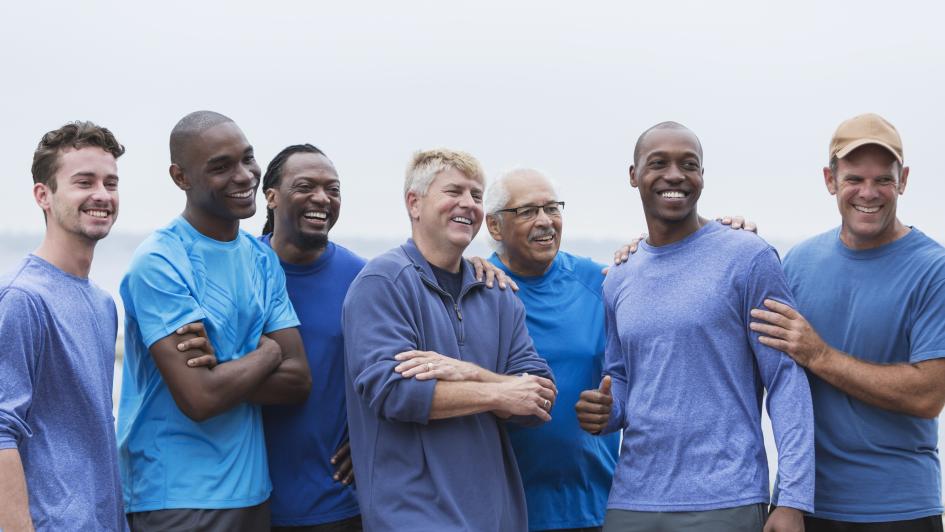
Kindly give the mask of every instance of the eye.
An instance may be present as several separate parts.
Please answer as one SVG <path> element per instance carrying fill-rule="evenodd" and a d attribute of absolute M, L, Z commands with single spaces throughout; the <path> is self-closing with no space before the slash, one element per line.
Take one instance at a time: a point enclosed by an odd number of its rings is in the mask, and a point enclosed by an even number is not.
<path fill-rule="evenodd" d="M 117 178 L 112 180 L 107 180 L 105 181 L 105 185 L 106 189 L 111 190 L 117 190 L 118 186 L 118 182 Z"/>
<path fill-rule="evenodd" d="M 248 154 L 243 158 L 243 162 L 247 164 L 249 164 L 255 161 L 255 158 L 253 154 Z"/>
<path fill-rule="evenodd" d="M 656 168 L 661 167 L 665 165 L 665 161 L 662 159 L 654 159 L 649 162 L 647 166 L 652 168 Z"/>
<path fill-rule="evenodd" d="M 696 162 L 692 161 L 688 161 L 683 164 L 684 168 L 688 170 L 698 170 L 699 166 Z"/>
<path fill-rule="evenodd" d="M 331 186 L 327 189 L 329 194 L 334 195 L 339 195 L 341 191 L 340 186 L 334 185 L 336 186 Z"/>

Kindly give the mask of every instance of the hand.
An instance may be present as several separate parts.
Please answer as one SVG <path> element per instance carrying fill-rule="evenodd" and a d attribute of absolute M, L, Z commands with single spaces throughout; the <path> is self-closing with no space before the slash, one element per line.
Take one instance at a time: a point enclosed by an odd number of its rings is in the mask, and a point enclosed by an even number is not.
<path fill-rule="evenodd" d="M 805 367 L 809 367 L 820 359 L 829 355 L 830 348 L 821 338 L 802 315 L 789 306 L 767 298 L 763 303 L 769 310 L 751 309 L 751 317 L 768 323 L 751 322 L 749 326 L 754 331 L 765 335 L 759 337 L 759 341 L 765 345 L 781 351 L 789 355 L 799 364 Z"/>
<path fill-rule="evenodd" d="M 350 485 L 354 480 L 354 474 L 351 457 L 349 441 L 346 439 L 329 461 L 335 466 L 335 472 L 333 475 L 333 479 L 345 485 Z"/>
<path fill-rule="evenodd" d="M 557 390 L 553 382 L 549 379 L 533 375 L 523 374 L 521 376 L 510 378 L 494 384 L 498 396 L 496 408 L 492 411 L 499 417 L 522 416 L 535 416 L 544 421 L 551 420 L 550 413 L 557 395 Z"/>
<path fill-rule="evenodd" d="M 190 357 L 187 362 L 188 366 L 193 368 L 204 367 L 211 369 L 217 365 L 217 360 L 215 356 L 215 351 L 207 335 L 203 322 L 199 321 L 187 324 L 177 330 L 177 335 L 185 337 L 177 345 L 177 349 L 182 352 L 187 352 L 191 350 Z"/>
<path fill-rule="evenodd" d="M 447 381 L 481 381 L 483 369 L 474 364 L 449 357 L 430 351 L 419 351 L 413 350 L 396 354 L 394 359 L 402 362 L 393 369 L 404 378 L 415 378 L 420 381 L 435 379 Z"/>
<path fill-rule="evenodd" d="M 777 507 L 769 516 L 763 528 L 763 532 L 804 532 L 805 528 L 802 512 L 794 508 L 782 507 Z"/>
<path fill-rule="evenodd" d="M 519 289 L 516 283 L 501 269 L 497 267 L 487 260 L 477 256 L 468 259 L 473 266 L 476 279 L 481 282 L 484 277 L 487 288 L 493 288 L 494 280 L 498 280 L 500 289 L 505 289 L 507 285 L 517 292 Z"/>
<path fill-rule="evenodd" d="M 590 434 L 599 434 L 608 424 L 612 407 L 613 399 L 611 393 L 612 377 L 604 376 L 597 390 L 586 390 L 581 393 L 578 402 L 574 405 L 581 428 Z"/>
<path fill-rule="evenodd" d="M 257 346 L 257 350 L 263 350 L 277 357 L 282 361 L 283 353 L 280 344 L 268 336 L 264 334 L 261 336 Z"/>
<path fill-rule="evenodd" d="M 619 248 L 614 254 L 614 265 L 618 265 L 625 262 L 629 259 L 629 256 L 637 251 L 639 243 L 644 240 L 647 236 L 644 232 L 638 237 L 633 239 L 630 243 Z M 606 267 L 601 271 L 606 275 L 610 267 Z"/>
<path fill-rule="evenodd" d="M 717 221 L 724 225 L 729 225 L 733 229 L 742 229 L 757 234 L 757 225 L 753 222 L 745 220 L 745 218 L 741 216 L 724 216 L 720 218 L 716 218 Z"/>

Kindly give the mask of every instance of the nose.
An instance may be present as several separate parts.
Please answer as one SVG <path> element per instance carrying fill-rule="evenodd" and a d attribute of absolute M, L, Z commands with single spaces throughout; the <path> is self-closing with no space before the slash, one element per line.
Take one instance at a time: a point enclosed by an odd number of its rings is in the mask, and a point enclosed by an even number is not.
<path fill-rule="evenodd" d="M 99 203 L 105 203 L 109 202 L 113 198 L 110 192 L 103 181 L 99 181 L 95 186 L 92 192 L 91 198 L 94 202 Z"/>
<path fill-rule="evenodd" d="M 550 216 L 545 212 L 544 208 L 539 208 L 534 223 L 535 225 L 544 226 L 548 226 L 552 225 L 552 221 Z"/>
<path fill-rule="evenodd" d="M 468 190 L 459 196 L 459 200 L 460 206 L 467 207 L 471 207 L 475 206 L 475 200 L 472 195 L 471 191 Z"/>
<path fill-rule="evenodd" d="M 859 187 L 857 193 L 858 197 L 864 200 L 871 200 L 879 197 L 879 186 L 874 182 L 867 179 L 862 182 Z"/>
<path fill-rule="evenodd" d="M 251 182 L 258 177 L 255 171 L 255 167 L 252 165 L 244 164 L 240 164 L 234 178 L 236 180 L 239 182 Z"/>
<path fill-rule="evenodd" d="M 669 165 L 663 178 L 666 181 L 672 183 L 681 183 L 684 179 L 684 174 L 676 164 Z"/>
<path fill-rule="evenodd" d="M 326 191 L 323 187 L 315 187 L 312 191 L 309 196 L 309 201 L 316 204 L 320 205 L 324 205 L 330 202 L 328 195 Z"/>

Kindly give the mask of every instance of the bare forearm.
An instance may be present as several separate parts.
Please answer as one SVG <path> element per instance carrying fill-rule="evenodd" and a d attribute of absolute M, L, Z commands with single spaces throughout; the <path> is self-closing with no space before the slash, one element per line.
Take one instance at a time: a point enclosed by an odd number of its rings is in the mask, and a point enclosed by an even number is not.
<path fill-rule="evenodd" d="M 220 364 L 210 370 L 199 369 L 194 371 L 201 371 L 202 386 L 197 390 L 192 390 L 186 399 L 190 412 L 184 412 L 196 420 L 201 421 L 222 413 L 249 399 L 264 380 L 278 368 L 281 361 L 281 354 L 264 347 L 253 351 L 240 359 Z"/>
<path fill-rule="evenodd" d="M 819 377 L 844 392 L 868 404 L 884 409 L 924 418 L 934 418 L 942 411 L 942 394 L 939 388 L 941 383 L 931 382 L 917 366 L 910 364 L 897 364 L 881 365 L 863 361 L 840 351 L 831 348 L 824 355 L 811 362 L 808 368 Z"/>
<path fill-rule="evenodd" d="M 497 405 L 494 391 L 489 383 L 462 381 L 437 381 L 434 391 L 429 419 L 443 419 L 487 412 L 496 409 Z"/>
<path fill-rule="evenodd" d="M 32 531 L 33 527 L 30 514 L 25 476 L 18 449 L 2 449 L 0 453 L 0 491 L 3 495 L 0 499 L 0 530 L 11 532 Z"/>
<path fill-rule="evenodd" d="M 261 404 L 296 404 L 304 401 L 310 393 L 312 379 L 307 365 L 303 366 L 297 358 L 285 359 L 274 372 L 268 375 L 249 397 L 250 402 Z"/>

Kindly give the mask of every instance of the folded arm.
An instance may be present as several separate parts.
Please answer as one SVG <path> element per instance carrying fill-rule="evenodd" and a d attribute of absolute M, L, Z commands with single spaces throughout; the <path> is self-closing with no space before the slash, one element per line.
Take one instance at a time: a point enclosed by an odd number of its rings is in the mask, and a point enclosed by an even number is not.
<path fill-rule="evenodd" d="M 302 341 L 298 329 L 293 327 L 271 332 L 266 334 L 279 345 L 282 353 L 282 360 L 276 370 L 269 374 L 250 396 L 249 401 L 259 404 L 295 404 L 304 401 L 310 393 L 312 382 L 310 370 Z"/>

